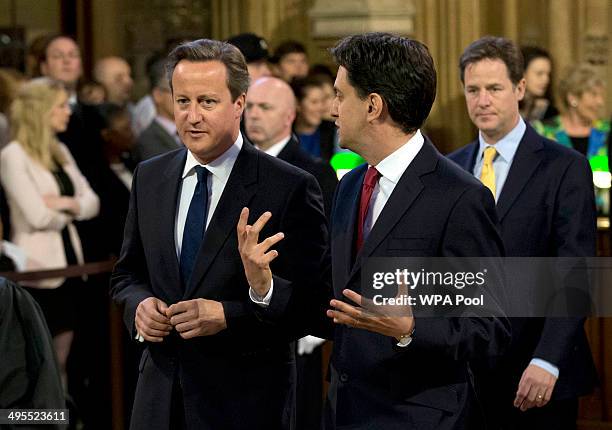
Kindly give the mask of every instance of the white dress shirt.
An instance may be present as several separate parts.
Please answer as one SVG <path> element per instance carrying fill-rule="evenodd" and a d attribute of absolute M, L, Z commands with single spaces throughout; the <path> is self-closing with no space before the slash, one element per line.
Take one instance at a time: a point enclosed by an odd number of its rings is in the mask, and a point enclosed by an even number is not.
<path fill-rule="evenodd" d="M 272 156 L 274 157 L 278 157 L 278 155 L 285 147 L 288 143 L 291 137 L 291 135 L 288 136 L 277 143 L 274 144 L 266 150 L 262 150 L 258 145 L 254 145 L 261 150 L 267 154 Z"/>
<path fill-rule="evenodd" d="M 175 222 L 175 245 L 177 256 L 180 260 L 180 255 L 185 224 L 190 203 L 197 184 L 197 175 L 194 168 L 197 166 L 203 166 L 210 172 L 207 176 L 208 208 L 207 217 L 205 226 L 207 227 L 214 213 L 228 180 L 243 143 L 242 135 L 239 133 L 238 137 L 232 146 L 225 152 L 216 159 L 205 165 L 201 164 L 189 150 L 188 152 L 182 176 L 182 182 L 178 207 Z"/>

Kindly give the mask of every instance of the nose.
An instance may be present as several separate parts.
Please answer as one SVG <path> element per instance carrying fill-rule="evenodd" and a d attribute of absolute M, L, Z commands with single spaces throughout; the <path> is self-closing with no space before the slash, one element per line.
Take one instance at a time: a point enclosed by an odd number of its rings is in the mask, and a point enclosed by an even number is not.
<path fill-rule="evenodd" d="M 199 106 L 197 104 L 193 103 L 189 106 L 188 112 L 188 116 L 187 119 L 189 123 L 194 124 L 195 124 L 201 121 L 202 117 L 202 116 L 199 110 Z"/>
<path fill-rule="evenodd" d="M 338 118 L 338 97 L 334 97 L 332 101 L 330 113 L 333 118 Z"/>
<path fill-rule="evenodd" d="M 484 90 L 479 92 L 478 97 L 478 105 L 481 106 L 488 106 L 490 103 L 490 97 L 488 91 Z"/>

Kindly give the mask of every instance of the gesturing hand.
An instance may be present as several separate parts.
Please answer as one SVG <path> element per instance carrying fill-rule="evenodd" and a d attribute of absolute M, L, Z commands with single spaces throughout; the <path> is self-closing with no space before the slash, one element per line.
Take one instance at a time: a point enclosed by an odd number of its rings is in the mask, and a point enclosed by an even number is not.
<path fill-rule="evenodd" d="M 179 302 L 170 306 L 166 312 L 171 324 L 183 339 L 188 339 L 200 336 L 208 336 L 216 334 L 227 327 L 225 316 L 222 304 L 216 301 L 199 298 L 195 299 Z"/>
<path fill-rule="evenodd" d="M 327 311 L 327 316 L 333 319 L 334 323 L 347 325 L 352 327 L 359 328 L 384 335 L 393 337 L 399 340 L 401 336 L 408 334 L 414 329 L 414 320 L 412 312 L 412 308 L 408 305 L 377 305 L 371 300 L 363 297 L 359 294 L 349 289 L 345 289 L 342 294 L 358 306 L 355 306 L 336 299 L 331 300 L 330 305 L 335 309 Z M 398 293 L 398 298 L 403 290 L 408 290 L 404 287 L 400 286 Z"/>
<path fill-rule="evenodd" d="M 136 330 L 146 341 L 153 342 L 162 342 L 164 337 L 168 335 L 172 328 L 170 321 L 166 314 L 168 307 L 166 303 L 154 297 L 149 297 L 139 303 L 136 310 L 135 323 Z"/>
<path fill-rule="evenodd" d="M 268 292 L 271 286 L 272 278 L 272 273 L 270 269 L 270 263 L 279 255 L 276 250 L 269 249 L 285 237 L 283 233 L 278 233 L 258 243 L 260 232 L 272 216 L 270 212 L 264 212 L 252 226 L 247 224 L 249 213 L 249 208 L 243 208 L 237 225 L 238 247 L 242 262 L 245 270 L 245 274 L 250 287 L 260 296 L 265 296 Z"/>

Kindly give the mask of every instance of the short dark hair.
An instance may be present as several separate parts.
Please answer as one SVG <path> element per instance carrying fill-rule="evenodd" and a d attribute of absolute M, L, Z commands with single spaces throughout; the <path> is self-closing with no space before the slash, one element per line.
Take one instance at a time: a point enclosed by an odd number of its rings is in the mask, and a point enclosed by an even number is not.
<path fill-rule="evenodd" d="M 293 53 L 302 53 L 307 55 L 307 51 L 302 43 L 292 40 L 287 40 L 279 45 L 275 50 L 271 62 L 276 63 L 280 62 L 284 56 Z"/>
<path fill-rule="evenodd" d="M 349 82 L 356 90 L 359 97 L 364 99 L 371 93 L 378 93 L 386 105 L 391 117 L 401 128 L 404 133 L 411 133 L 420 128 L 428 116 L 436 96 L 436 72 L 433 60 L 427 47 L 421 42 L 392 34 L 376 32 L 350 36 L 343 39 L 331 51 L 336 63 L 346 69 Z"/>
<path fill-rule="evenodd" d="M 506 65 L 508 72 L 508 77 L 514 85 L 518 84 L 523 77 L 524 73 L 524 61 L 522 53 L 515 43 L 505 37 L 485 36 L 471 43 L 464 51 L 459 60 L 460 78 L 462 83 L 464 83 L 465 70 L 467 66 L 484 60 L 500 60 Z"/>
<path fill-rule="evenodd" d="M 205 39 L 197 40 L 183 43 L 174 48 L 169 55 L 166 65 L 167 76 L 171 90 L 172 88 L 172 75 L 175 68 L 178 63 L 183 60 L 194 62 L 219 61 L 225 65 L 227 72 L 227 85 L 234 101 L 242 94 L 247 92 L 249 85 L 249 76 L 246 62 L 244 57 L 238 48 L 229 43 L 215 40 Z"/>
<path fill-rule="evenodd" d="M 295 78 L 291 81 L 290 85 L 298 102 L 301 102 L 306 96 L 308 89 L 313 88 L 324 88 L 324 82 L 312 76 L 308 76 L 304 78 Z"/>

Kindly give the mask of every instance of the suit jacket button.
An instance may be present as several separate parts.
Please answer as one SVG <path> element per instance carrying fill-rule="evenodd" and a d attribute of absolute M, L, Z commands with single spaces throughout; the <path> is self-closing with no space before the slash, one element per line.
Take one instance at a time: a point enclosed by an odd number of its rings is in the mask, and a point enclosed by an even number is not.
<path fill-rule="evenodd" d="M 343 372 L 340 376 L 340 381 L 344 383 L 346 383 L 349 379 L 348 375 L 344 373 Z"/>

